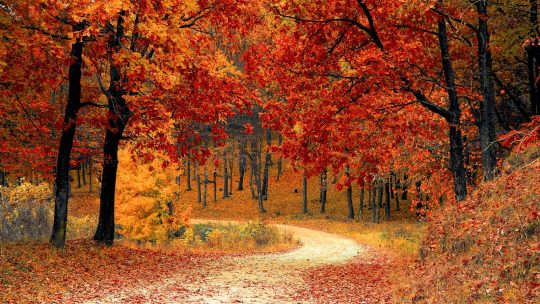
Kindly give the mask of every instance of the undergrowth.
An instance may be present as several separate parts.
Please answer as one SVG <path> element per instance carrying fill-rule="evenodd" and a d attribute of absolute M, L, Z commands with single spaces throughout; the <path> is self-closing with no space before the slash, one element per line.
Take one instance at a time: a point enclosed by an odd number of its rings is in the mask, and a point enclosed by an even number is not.
<path fill-rule="evenodd" d="M 292 234 L 280 231 L 276 228 L 260 222 L 253 222 L 245 224 L 234 224 L 204 223 L 196 224 L 183 228 L 178 238 L 171 242 L 172 247 L 178 249 L 191 251 L 230 252 L 268 252 L 279 251 L 294 248 L 298 243 L 293 238 Z"/>
<path fill-rule="evenodd" d="M 540 172 L 540 159 L 536 150 L 530 153 L 524 153 L 515 158 L 511 157 L 503 167 L 505 174 L 493 181 L 485 183 L 473 192 L 466 201 L 458 205 L 447 205 L 435 214 L 430 223 L 421 247 L 421 260 L 412 266 L 401 276 L 397 302 L 441 303 L 540 303 L 540 191 L 538 187 Z"/>

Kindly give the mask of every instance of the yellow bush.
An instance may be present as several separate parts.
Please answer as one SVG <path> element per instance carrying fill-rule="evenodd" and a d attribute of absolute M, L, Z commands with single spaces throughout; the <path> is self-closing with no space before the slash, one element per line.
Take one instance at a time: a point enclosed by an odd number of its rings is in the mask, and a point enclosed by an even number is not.
<path fill-rule="evenodd" d="M 15 186 L 9 187 L 0 187 L 0 195 L 11 204 L 19 206 L 25 206 L 29 204 L 35 205 L 48 203 L 51 199 L 52 190 L 50 185 L 46 183 L 42 183 L 36 184 L 30 183 L 23 180 L 20 184 Z"/>
<path fill-rule="evenodd" d="M 215 247 L 219 248 L 222 247 L 223 243 L 223 235 L 221 231 L 222 230 L 216 229 L 209 233 L 207 237 L 207 242 L 210 247 Z"/>
<path fill-rule="evenodd" d="M 162 168 L 162 158 L 157 158 L 148 164 L 140 164 L 134 161 L 128 150 L 121 150 L 119 156 L 121 166 L 119 167 L 116 198 L 118 207 L 117 220 L 120 234 L 125 238 L 142 242 L 150 242 L 156 244 L 168 242 L 187 222 L 190 208 L 180 203 L 178 199 L 180 190 L 175 182 L 176 176 L 180 173 L 171 166 Z"/>

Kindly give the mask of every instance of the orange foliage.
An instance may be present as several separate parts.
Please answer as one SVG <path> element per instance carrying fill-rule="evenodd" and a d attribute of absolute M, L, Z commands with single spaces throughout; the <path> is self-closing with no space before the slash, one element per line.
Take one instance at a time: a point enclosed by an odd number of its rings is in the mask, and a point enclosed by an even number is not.
<path fill-rule="evenodd" d="M 138 163 L 131 157 L 128 150 L 122 150 L 119 155 L 122 165 L 119 170 L 118 179 L 117 200 L 118 204 L 117 213 L 117 219 L 122 235 L 129 239 L 140 241 L 148 241 L 154 243 L 167 242 L 182 226 L 187 225 L 190 209 L 188 205 L 179 200 L 179 188 L 175 181 L 176 176 L 181 173 L 171 166 L 159 168 L 164 158 L 156 157 L 147 164 Z"/>

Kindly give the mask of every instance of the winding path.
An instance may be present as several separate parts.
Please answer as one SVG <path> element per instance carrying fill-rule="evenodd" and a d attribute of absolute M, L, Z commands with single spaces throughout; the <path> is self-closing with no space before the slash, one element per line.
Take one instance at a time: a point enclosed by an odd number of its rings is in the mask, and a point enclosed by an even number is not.
<path fill-rule="evenodd" d="M 242 257 L 226 257 L 211 263 L 200 269 L 201 273 L 180 274 L 160 282 L 135 288 L 111 295 L 104 299 L 87 303 L 130 303 L 139 302 L 162 303 L 313 303 L 308 299 L 297 300 L 295 296 L 303 286 L 302 274 L 306 269 L 316 266 L 341 263 L 345 262 L 354 257 L 365 252 L 363 248 L 352 240 L 337 235 L 290 225 L 277 224 L 276 227 L 282 231 L 292 233 L 294 237 L 302 243 L 301 247 L 285 253 L 246 256 Z M 208 220 L 193 220 L 194 223 L 213 222 Z"/>

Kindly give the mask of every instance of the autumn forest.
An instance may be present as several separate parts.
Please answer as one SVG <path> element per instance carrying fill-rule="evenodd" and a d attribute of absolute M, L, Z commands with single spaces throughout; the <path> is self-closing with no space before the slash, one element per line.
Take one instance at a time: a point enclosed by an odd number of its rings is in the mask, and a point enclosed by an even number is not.
<path fill-rule="evenodd" d="M 292 0 L 0 0 L 0 303 L 540 303 L 540 24 L 537 0 Z"/>

